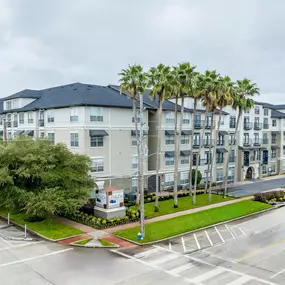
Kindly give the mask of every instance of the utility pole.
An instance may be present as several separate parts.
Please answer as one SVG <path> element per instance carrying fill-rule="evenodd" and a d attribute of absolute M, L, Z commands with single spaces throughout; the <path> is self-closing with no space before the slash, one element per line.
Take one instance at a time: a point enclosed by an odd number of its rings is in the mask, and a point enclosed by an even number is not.
<path fill-rule="evenodd" d="M 140 173 L 139 173 L 141 185 L 140 202 L 140 232 L 142 236 L 142 239 L 145 235 L 144 214 L 144 138 L 143 129 L 144 125 L 143 120 L 143 113 L 144 109 L 143 102 L 143 93 L 140 93 L 140 132 L 139 136 L 140 140 L 140 152 L 139 157 L 140 169 Z"/>

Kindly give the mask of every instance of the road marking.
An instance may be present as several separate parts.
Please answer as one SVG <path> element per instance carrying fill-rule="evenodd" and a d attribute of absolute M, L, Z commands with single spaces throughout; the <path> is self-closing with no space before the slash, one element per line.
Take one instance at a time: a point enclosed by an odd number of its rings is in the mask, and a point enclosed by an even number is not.
<path fill-rule="evenodd" d="M 171 273 L 176 274 L 180 274 L 180 273 L 196 266 L 196 265 L 192 263 L 188 263 L 183 265 L 170 270 Z"/>
<path fill-rule="evenodd" d="M 225 243 L 225 241 L 222 236 L 220 232 L 218 230 L 216 226 L 215 225 L 215 229 L 216 231 L 223 243 Z"/>
<path fill-rule="evenodd" d="M 0 240 L 7 244 L 10 248 L 11 247 L 14 246 L 9 242 L 3 238 L 1 237 L 0 236 Z"/>
<path fill-rule="evenodd" d="M 270 277 L 272 279 L 285 272 L 285 269 L 284 269 L 280 271 Z"/>
<path fill-rule="evenodd" d="M 246 235 L 246 234 L 243 230 L 242 228 L 238 227 L 238 228 L 242 233 L 245 237 Z"/>
<path fill-rule="evenodd" d="M 209 242 L 212 247 L 213 245 L 213 244 L 206 230 L 204 231 Z"/>
<path fill-rule="evenodd" d="M 191 282 L 196 283 L 202 283 L 202 282 L 211 278 L 223 272 L 225 272 L 225 270 L 221 267 L 216 267 L 216 268 L 210 271 L 209 271 L 206 273 L 192 279 L 191 278 Z"/>
<path fill-rule="evenodd" d="M 152 254 L 155 253 L 159 252 L 160 250 L 157 248 L 153 248 L 147 251 L 142 252 L 134 255 L 135 258 L 140 258 L 147 257 Z"/>
<path fill-rule="evenodd" d="M 233 238 L 233 239 L 237 239 L 236 238 L 228 226 L 225 224 L 226 229 L 227 229 Z"/>
<path fill-rule="evenodd" d="M 214 254 L 206 250 L 201 250 L 204 252 L 214 257 L 222 260 L 228 262 L 236 264 L 237 262 L 234 260 L 222 257 L 219 255 Z"/>
<path fill-rule="evenodd" d="M 186 248 L 184 239 L 185 238 L 181 237 L 182 247 L 183 245 L 183 251 L 186 252 Z"/>
<path fill-rule="evenodd" d="M 243 276 L 227 284 L 230 285 L 241 285 L 248 282 L 249 281 L 253 279 L 249 276 Z"/>
<path fill-rule="evenodd" d="M 197 245 L 197 246 L 200 251 L 201 248 L 195 233 L 193 235 Z"/>
<path fill-rule="evenodd" d="M 32 261 L 38 259 L 44 258 L 50 256 L 56 255 L 62 253 L 72 250 L 74 249 L 72 248 L 68 248 L 63 250 L 52 252 L 50 253 L 37 256 L 35 256 L 33 257 L 20 260 L 17 260 L 12 262 L 1 264 L 0 263 L 0 268 L 5 267 L 16 264 L 23 263 L 28 261 Z"/>
<path fill-rule="evenodd" d="M 152 265 L 158 265 L 166 262 L 177 258 L 177 256 L 173 254 L 168 254 L 164 256 L 162 256 L 162 257 L 155 260 L 149 261 Z"/>
<path fill-rule="evenodd" d="M 170 241 L 169 244 L 169 250 L 172 250 L 172 246 Z"/>
<path fill-rule="evenodd" d="M 12 245 L 12 247 L 8 246 L 10 247 L 1 248 L 0 251 L 8 250 L 12 250 L 18 248 L 24 247 L 36 244 L 42 243 L 45 241 L 40 241 L 36 242 L 31 242 L 18 245 Z"/>

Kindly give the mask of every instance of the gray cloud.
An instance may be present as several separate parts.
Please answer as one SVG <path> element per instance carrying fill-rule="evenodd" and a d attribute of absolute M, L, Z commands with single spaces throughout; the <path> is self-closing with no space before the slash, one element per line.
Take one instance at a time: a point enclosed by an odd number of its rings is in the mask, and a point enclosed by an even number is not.
<path fill-rule="evenodd" d="M 129 64 L 140 63 L 147 68 L 161 62 L 171 65 L 186 61 L 192 62 L 198 66 L 198 70 L 216 69 L 222 74 L 230 75 L 234 80 L 247 77 L 257 83 L 261 90 L 260 100 L 270 102 L 274 100 L 280 102 L 283 98 L 283 75 L 285 39 L 284 34 L 285 19 L 283 15 L 285 4 L 282 0 L 267 1 L 263 0 L 241 0 L 237 1 L 217 0 L 146 0 L 142 1 L 126 0 L 115 1 L 111 0 L 52 0 L 48 1 L 28 0 L 0 0 L 0 59 L 1 97 L 26 88 L 43 88 L 78 81 L 99 84 L 117 83 L 118 72 Z"/>

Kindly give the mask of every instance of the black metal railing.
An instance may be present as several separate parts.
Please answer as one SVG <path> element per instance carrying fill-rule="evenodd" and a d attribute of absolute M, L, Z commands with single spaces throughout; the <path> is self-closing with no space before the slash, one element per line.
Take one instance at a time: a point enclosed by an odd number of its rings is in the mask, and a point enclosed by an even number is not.
<path fill-rule="evenodd" d="M 269 143 L 269 139 L 263 139 L 262 142 L 264 144 L 268 144 Z"/>
<path fill-rule="evenodd" d="M 245 122 L 244 125 L 244 130 L 251 130 L 252 128 L 253 127 L 251 122 Z"/>
<path fill-rule="evenodd" d="M 194 128 L 197 129 L 201 129 L 203 126 L 203 121 L 201 120 L 194 120 Z"/>
<path fill-rule="evenodd" d="M 262 128 L 262 123 L 259 123 L 255 122 L 254 125 L 254 130 L 261 130 Z"/>
<path fill-rule="evenodd" d="M 263 129 L 269 129 L 269 124 L 268 123 L 264 123 L 263 125 Z"/>
<path fill-rule="evenodd" d="M 256 146 L 260 146 L 262 144 L 262 140 L 258 138 L 254 138 L 256 139 L 253 139 L 253 145 Z"/>
<path fill-rule="evenodd" d="M 45 125 L 44 119 L 39 119 L 39 126 L 42 127 Z"/>
<path fill-rule="evenodd" d="M 252 140 L 250 139 L 244 139 L 243 142 L 243 146 L 247 147 L 252 146 Z"/>
<path fill-rule="evenodd" d="M 230 122 L 230 128 L 231 128 L 235 129 L 236 127 L 236 122 Z"/>

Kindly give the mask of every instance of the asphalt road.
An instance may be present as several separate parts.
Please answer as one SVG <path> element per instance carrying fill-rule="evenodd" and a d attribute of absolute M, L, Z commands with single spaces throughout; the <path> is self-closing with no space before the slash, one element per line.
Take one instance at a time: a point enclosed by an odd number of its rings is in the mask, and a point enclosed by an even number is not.
<path fill-rule="evenodd" d="M 257 193 L 264 191 L 273 189 L 281 187 L 285 185 L 285 178 L 278 178 L 280 179 L 266 180 L 259 180 L 251 182 L 248 184 L 235 187 L 231 188 L 228 189 L 230 195 L 236 197 Z"/>

